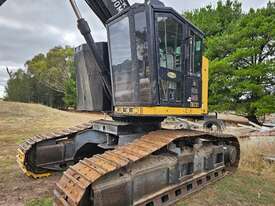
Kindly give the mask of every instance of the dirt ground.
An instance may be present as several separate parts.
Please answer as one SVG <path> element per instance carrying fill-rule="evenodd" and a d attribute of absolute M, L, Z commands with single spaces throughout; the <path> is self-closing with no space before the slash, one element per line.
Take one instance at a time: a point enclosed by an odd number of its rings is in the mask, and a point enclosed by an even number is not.
<path fill-rule="evenodd" d="M 74 113 L 55 110 L 41 105 L 4 102 L 0 102 L 0 206 L 49 206 L 53 204 L 51 199 L 54 183 L 59 179 L 61 174 L 57 173 L 48 178 L 38 180 L 34 180 L 23 175 L 19 169 L 16 162 L 16 153 L 17 145 L 27 138 L 37 134 L 55 131 L 77 125 L 81 123 L 104 118 L 104 116 L 100 114 Z M 255 140 L 240 140 L 242 153 L 240 168 L 238 172 L 232 176 L 226 178 L 194 195 L 189 198 L 178 203 L 178 206 L 270 206 L 275 206 L 275 167 L 262 161 L 261 154 L 275 154 L 275 137 L 263 138 Z"/>

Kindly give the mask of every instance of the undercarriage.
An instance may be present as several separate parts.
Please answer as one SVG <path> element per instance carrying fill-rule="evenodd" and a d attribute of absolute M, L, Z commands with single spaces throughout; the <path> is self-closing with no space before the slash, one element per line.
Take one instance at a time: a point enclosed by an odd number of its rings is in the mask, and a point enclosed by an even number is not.
<path fill-rule="evenodd" d="M 159 205 L 171 205 L 176 201 L 204 187 L 208 184 L 221 178 L 235 170 L 237 168 L 240 154 L 238 141 L 234 137 L 225 135 L 211 135 L 203 132 L 178 130 L 180 131 L 158 130 L 145 135 L 131 143 L 100 155 L 96 155 L 91 158 L 86 158 L 67 170 L 57 185 L 55 192 L 55 201 L 56 205 L 80 205 L 78 206 L 95 205 L 113 206 L 130 205 L 146 206 Z"/>
<path fill-rule="evenodd" d="M 38 135 L 28 139 L 18 147 L 17 161 L 20 167 L 26 175 L 35 178 L 49 176 L 51 171 L 64 171 L 71 165 L 73 165 L 85 157 L 91 157 L 96 154 L 102 154 L 104 151 L 113 149 L 119 146 L 127 144 L 147 133 L 151 131 L 159 130 L 160 126 L 160 122 L 150 122 L 146 123 L 136 122 L 128 122 L 100 120 L 98 121 L 92 122 L 54 133 L 42 135 Z"/>
<path fill-rule="evenodd" d="M 133 205 L 147 206 L 162 205 L 170 205 L 190 194 L 201 189 L 210 183 L 220 179 L 234 171 L 238 166 L 240 154 L 238 140 L 231 135 L 207 133 L 193 130 L 169 130 L 161 129 L 159 123 L 132 123 L 102 120 L 86 124 L 50 135 L 42 135 L 29 139 L 19 147 L 18 161 L 25 174 L 36 178 L 48 176 L 50 171 L 65 171 L 63 176 L 57 184 L 54 192 L 56 205 L 75 205 L 79 206 L 94 205 L 110 206 Z"/>

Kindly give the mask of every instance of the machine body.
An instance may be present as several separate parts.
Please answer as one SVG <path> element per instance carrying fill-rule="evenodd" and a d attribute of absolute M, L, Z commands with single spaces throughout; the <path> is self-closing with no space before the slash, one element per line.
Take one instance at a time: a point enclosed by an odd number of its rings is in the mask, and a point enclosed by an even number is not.
<path fill-rule="evenodd" d="M 204 119 L 208 113 L 208 61 L 203 55 L 203 42 L 204 34 L 197 28 L 173 9 L 167 7 L 158 0 L 147 1 L 143 4 L 135 4 L 131 6 L 126 0 L 85 0 L 106 27 L 108 38 L 107 42 L 96 43 L 91 34 L 91 29 L 80 13 L 74 0 L 69 0 L 77 17 L 78 28 L 88 44 L 77 47 L 75 59 L 77 74 L 78 109 L 82 111 L 101 111 L 109 114 L 114 120 L 100 120 L 81 125 L 59 132 L 46 135 L 38 135 L 29 139 L 19 146 L 17 160 L 20 167 L 26 175 L 36 178 L 40 178 L 50 175 L 50 171 L 65 171 L 54 191 L 54 201 L 56 206 L 165 206 L 172 205 L 182 198 L 235 171 L 238 166 L 240 155 L 239 143 L 237 138 L 231 135 L 210 133 L 203 131 L 168 128 L 163 127 L 162 122 L 167 116 L 186 117 L 193 119 Z"/>

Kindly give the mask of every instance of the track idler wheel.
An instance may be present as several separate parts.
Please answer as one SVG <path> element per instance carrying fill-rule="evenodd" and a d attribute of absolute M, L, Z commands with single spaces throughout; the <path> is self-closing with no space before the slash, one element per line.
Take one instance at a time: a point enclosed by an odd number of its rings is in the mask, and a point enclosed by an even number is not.
<path fill-rule="evenodd" d="M 203 125 L 204 130 L 208 132 L 222 133 L 224 131 L 225 127 L 225 125 L 223 121 L 218 119 L 208 119 L 210 120 L 206 120 Z"/>

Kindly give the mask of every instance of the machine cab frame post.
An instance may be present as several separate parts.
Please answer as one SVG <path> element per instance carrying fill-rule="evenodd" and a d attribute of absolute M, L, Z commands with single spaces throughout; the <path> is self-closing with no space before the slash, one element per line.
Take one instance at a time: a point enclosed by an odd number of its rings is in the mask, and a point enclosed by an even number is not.
<path fill-rule="evenodd" d="M 202 117 L 208 113 L 208 61 L 203 55 L 203 40 L 204 34 L 187 20 L 171 8 L 165 7 L 161 2 L 143 4 L 135 4 L 118 15 L 110 19 L 107 23 L 111 77 L 112 81 L 114 111 L 114 115 L 125 116 L 182 116 Z"/>

